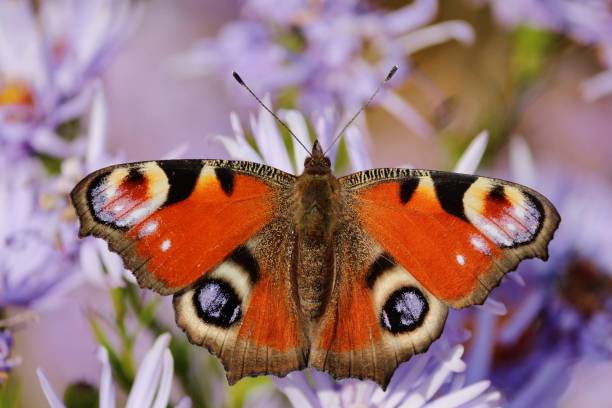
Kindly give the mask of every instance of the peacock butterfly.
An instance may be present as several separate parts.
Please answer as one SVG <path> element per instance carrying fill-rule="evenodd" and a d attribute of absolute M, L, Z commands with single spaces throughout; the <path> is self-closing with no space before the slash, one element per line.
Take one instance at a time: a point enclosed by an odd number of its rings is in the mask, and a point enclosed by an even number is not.
<path fill-rule="evenodd" d="M 71 198 L 80 220 L 80 236 L 92 235 L 106 240 L 110 248 L 121 256 L 142 287 L 173 297 L 176 321 L 192 343 L 206 347 L 223 361 L 230 384 L 245 376 L 268 374 L 282 375 L 311 366 L 339 378 L 353 377 L 372 379 L 385 388 L 398 364 L 427 349 L 441 334 L 449 307 L 460 308 L 483 303 L 490 291 L 524 258 L 548 259 L 547 247 L 561 219 L 547 198 L 529 188 L 498 179 L 436 171 L 395 168 L 372 169 L 336 178 L 320 145 L 315 141 L 301 175 L 295 176 L 266 165 L 243 161 L 213 160 L 169 160 L 121 164 L 101 169 L 85 177 L 72 191 Z"/>

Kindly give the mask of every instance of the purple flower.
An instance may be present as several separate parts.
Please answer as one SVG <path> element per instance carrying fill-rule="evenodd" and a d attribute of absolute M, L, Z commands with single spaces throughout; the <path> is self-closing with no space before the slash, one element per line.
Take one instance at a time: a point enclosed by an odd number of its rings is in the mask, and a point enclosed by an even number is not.
<path fill-rule="evenodd" d="M 13 338 L 11 332 L 5 328 L 0 328 L 0 386 L 8 377 L 13 368 L 20 364 L 21 359 L 18 357 L 13 357 L 11 352 L 13 344 Z M 0 326 L 1 327 L 1 321 Z"/>
<path fill-rule="evenodd" d="M 171 337 L 166 333 L 159 336 L 151 348 L 144 357 L 138 369 L 135 380 L 127 398 L 126 408 L 163 408 L 169 405 L 174 369 L 173 357 L 168 348 Z M 116 407 L 115 398 L 115 389 L 113 383 L 111 367 L 106 349 L 100 347 L 98 357 L 102 365 L 99 394 L 99 408 L 112 408 Z M 51 386 L 43 370 L 39 367 L 37 374 L 44 393 L 51 408 L 66 408 Z M 189 408 L 191 404 L 190 398 L 184 397 L 174 407 L 181 408 Z"/>
<path fill-rule="evenodd" d="M 266 0 L 250 0 L 244 3 L 242 19 L 228 24 L 221 29 L 216 39 L 206 39 L 186 54 L 178 57 L 171 63 L 171 67 L 180 74 L 222 74 L 230 80 L 229 72 L 236 70 L 252 85 L 256 93 L 271 92 L 275 95 L 292 88 L 298 91 L 297 106 L 308 113 L 319 112 L 326 106 L 341 106 L 344 111 L 352 113 L 368 99 L 394 64 L 402 65 L 397 77 L 405 77 L 409 72 L 408 65 L 404 66 L 403 61 L 413 52 L 453 38 L 467 44 L 472 43 L 474 34 L 470 26 L 460 21 L 448 21 L 424 27 L 435 18 L 437 11 L 437 0 L 418 0 L 393 12 L 385 12 L 369 7 L 366 3 L 349 0 L 313 2 L 304 1 L 274 2 Z M 433 135 L 434 129 L 404 100 L 388 89 L 375 101 L 393 114 L 416 134 L 422 136 Z"/>
<path fill-rule="evenodd" d="M 10 305 L 33 305 L 45 299 L 53 292 L 58 292 L 70 285 L 75 269 L 75 261 L 77 254 L 74 243 L 77 238 L 62 234 L 61 221 L 61 211 L 43 208 L 44 189 L 49 180 L 39 162 L 33 159 L 28 159 L 9 166 L 5 163 L 0 163 L 0 307 Z"/>
<path fill-rule="evenodd" d="M 546 1 L 538 0 L 522 0 L 518 1 L 496 0 L 489 0 L 496 18 L 505 26 L 512 27 L 525 24 L 566 35 L 581 44 L 596 47 L 599 53 L 600 59 L 606 70 L 583 82 L 581 89 L 583 95 L 587 100 L 592 101 L 612 93 L 612 2 L 608 0 L 550 0 Z"/>
<path fill-rule="evenodd" d="M 386 391 L 371 381 L 347 380 L 336 382 L 327 374 L 313 370 L 307 372 L 294 372 L 283 378 L 274 378 L 274 382 L 294 406 L 319 408 L 332 406 L 345 407 L 359 406 L 364 407 L 459 407 L 470 406 L 493 407 L 499 405 L 500 396 L 498 392 L 491 390 L 489 381 L 482 381 L 465 387 L 465 364 L 461 359 L 463 347 L 458 345 L 451 348 L 442 341 L 437 341 L 427 353 L 415 356 L 398 367 Z"/>
<path fill-rule="evenodd" d="M 511 164 L 518 181 L 534 187 L 548 196 L 564 219 L 550 246 L 551 259 L 546 263 L 525 261 L 518 270 L 525 281 L 519 288 L 513 282 L 502 285 L 494 295 L 503 301 L 511 312 L 503 321 L 490 314 L 480 313 L 475 318 L 475 332 L 471 350 L 468 354 L 468 380 L 473 382 L 488 377 L 500 391 L 509 397 L 511 406 L 529 406 L 534 404 L 555 405 L 570 379 L 572 367 L 579 361 L 612 361 L 612 259 L 609 250 L 612 244 L 612 216 L 608 204 L 612 199 L 612 188 L 604 180 L 567 173 L 557 168 L 543 168 L 536 172 L 526 144 L 521 139 L 514 139 L 511 151 Z"/>
<path fill-rule="evenodd" d="M 0 148 L 17 157 L 27 156 L 33 151 L 59 157 L 64 157 L 78 153 L 81 146 L 60 136 L 57 131 L 59 125 L 79 118 L 84 109 L 91 94 L 91 80 L 97 76 L 133 21 L 128 1 L 117 0 L 98 0 L 83 2 L 67 0 L 40 3 L 38 10 L 34 10 L 30 1 L 18 0 L 0 3 Z"/>

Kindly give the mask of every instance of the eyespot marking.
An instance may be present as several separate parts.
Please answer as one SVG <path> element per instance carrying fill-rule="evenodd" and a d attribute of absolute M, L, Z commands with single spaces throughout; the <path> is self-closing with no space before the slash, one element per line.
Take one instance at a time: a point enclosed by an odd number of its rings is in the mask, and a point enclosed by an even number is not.
<path fill-rule="evenodd" d="M 251 284 L 255 284 L 259 279 L 260 270 L 259 265 L 257 261 L 254 257 L 250 250 L 245 246 L 240 246 L 232 252 L 228 258 L 230 260 L 234 263 L 239 266 L 248 273 L 250 278 Z"/>
<path fill-rule="evenodd" d="M 222 280 L 209 279 L 205 279 L 196 290 L 193 299 L 195 309 L 198 316 L 205 322 L 221 327 L 225 328 L 229 327 L 238 321 L 241 317 L 241 301 L 232 286 Z"/>
<path fill-rule="evenodd" d="M 381 314 L 381 323 L 384 328 L 394 334 L 398 334 L 413 331 L 422 325 L 429 310 L 429 306 L 425 297 L 417 287 L 402 287 L 393 292 L 384 305 Z"/>
<path fill-rule="evenodd" d="M 395 261 L 390 254 L 386 253 L 382 253 L 371 265 L 366 277 L 366 284 L 368 288 L 372 289 L 375 284 L 377 279 L 388 270 L 392 269 L 396 265 Z"/>

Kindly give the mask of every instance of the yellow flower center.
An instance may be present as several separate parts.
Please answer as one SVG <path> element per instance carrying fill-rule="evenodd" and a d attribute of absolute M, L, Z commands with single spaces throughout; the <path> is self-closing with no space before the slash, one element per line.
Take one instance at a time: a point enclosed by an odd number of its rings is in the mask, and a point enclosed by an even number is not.
<path fill-rule="evenodd" d="M 3 83 L 5 84 L 0 83 L 0 106 L 11 105 L 34 106 L 34 97 L 31 88 L 26 83 L 19 81 L 10 81 Z"/>

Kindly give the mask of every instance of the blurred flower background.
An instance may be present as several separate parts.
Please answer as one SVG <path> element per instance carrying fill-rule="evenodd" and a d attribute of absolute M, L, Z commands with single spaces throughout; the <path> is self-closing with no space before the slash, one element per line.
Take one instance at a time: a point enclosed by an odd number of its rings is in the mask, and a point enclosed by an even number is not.
<path fill-rule="evenodd" d="M 608 406 L 612 395 L 612 206 L 612 2 L 608 0 L 366 0 L 216 1 L 206 0 L 4 0 L 0 2 L 0 406 L 107 407 L 122 406 L 239 407 L 326 406 L 445 407 L 472 406 Z M 67 194 L 81 177 L 100 167 L 117 162 L 166 158 L 235 158 L 266 162 L 289 172 L 300 172 L 305 153 L 230 76 L 233 69 L 276 110 L 306 145 L 317 135 L 325 147 L 340 127 L 364 103 L 395 63 L 401 69 L 331 153 L 338 175 L 374 166 L 408 166 L 462 171 L 506 178 L 538 189 L 552 200 L 564 219 L 550 247 L 550 261 L 526 261 L 497 288 L 484 306 L 451 313 L 444 335 L 428 352 L 399 367 L 386 393 L 372 383 L 353 380 L 336 383 L 324 373 L 305 371 L 278 378 L 246 379 L 229 388 L 218 360 L 190 344 L 175 326 L 170 301 L 138 288 L 120 261 L 99 239 L 77 239 L 77 222 Z"/>

